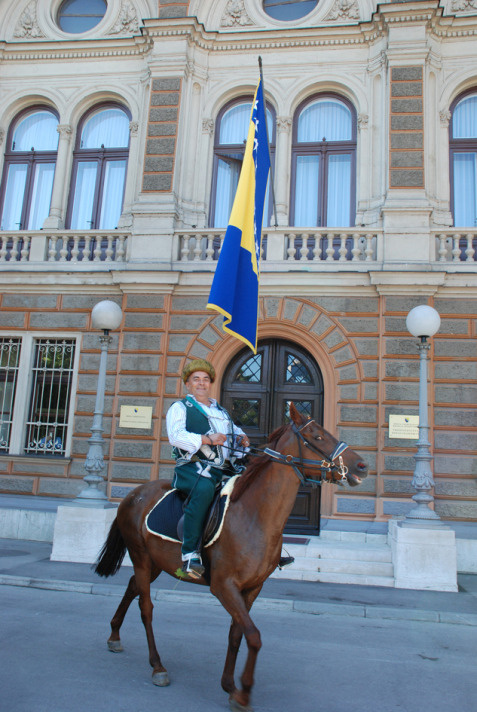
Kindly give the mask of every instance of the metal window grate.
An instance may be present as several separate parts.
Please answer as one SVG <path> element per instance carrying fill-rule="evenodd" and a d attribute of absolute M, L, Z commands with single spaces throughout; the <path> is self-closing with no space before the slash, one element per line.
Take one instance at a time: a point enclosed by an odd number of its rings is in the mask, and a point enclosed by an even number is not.
<path fill-rule="evenodd" d="M 32 379 L 30 407 L 26 427 L 25 452 L 32 454 L 44 454 L 65 455 L 68 415 L 73 374 L 75 346 L 75 341 L 62 339 L 39 339 L 35 343 L 34 361 L 32 371 Z"/>
<path fill-rule="evenodd" d="M 10 443 L 10 439 L 13 416 L 13 406 L 18 374 L 21 345 L 21 339 L 6 338 L 4 337 L 0 339 L 0 451 L 8 451 Z"/>

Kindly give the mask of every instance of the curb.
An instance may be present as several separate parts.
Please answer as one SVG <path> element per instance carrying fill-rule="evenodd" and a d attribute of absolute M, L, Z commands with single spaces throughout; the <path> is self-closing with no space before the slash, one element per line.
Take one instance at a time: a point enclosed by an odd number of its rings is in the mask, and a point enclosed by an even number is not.
<path fill-rule="evenodd" d="M 354 605 L 295 600 L 287 600 L 268 598 L 258 598 L 254 604 L 254 610 L 268 610 L 293 612 L 311 615 L 334 615 L 373 619 L 403 620 L 471 626 L 477 626 L 477 614 L 448 612 L 365 605 Z M 40 579 L 0 574 L 0 585 L 35 588 L 56 591 L 61 591 L 104 596 L 123 596 L 123 588 L 116 585 L 100 584 L 49 579 Z M 151 589 L 151 599 L 158 601 L 167 601 L 187 603 L 196 602 L 209 605 L 221 606 L 220 602 L 210 593 Z"/>

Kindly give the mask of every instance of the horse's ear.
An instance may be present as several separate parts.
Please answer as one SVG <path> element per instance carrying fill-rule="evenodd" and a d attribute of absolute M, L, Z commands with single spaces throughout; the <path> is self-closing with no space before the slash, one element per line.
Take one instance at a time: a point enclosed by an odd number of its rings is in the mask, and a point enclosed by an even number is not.
<path fill-rule="evenodd" d="M 293 402 L 290 402 L 290 417 L 294 424 L 298 426 L 302 424 L 303 420 L 302 416 L 300 414 L 296 408 Z"/>

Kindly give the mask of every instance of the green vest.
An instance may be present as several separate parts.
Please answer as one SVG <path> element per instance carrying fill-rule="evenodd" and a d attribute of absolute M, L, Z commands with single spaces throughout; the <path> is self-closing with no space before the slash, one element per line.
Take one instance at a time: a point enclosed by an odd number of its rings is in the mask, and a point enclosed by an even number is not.
<path fill-rule="evenodd" d="M 222 446 L 202 446 L 202 448 L 189 458 L 189 453 L 176 447 L 171 448 L 178 465 L 198 461 L 211 464 L 215 467 L 223 468 L 225 461 Z M 181 402 L 186 406 L 186 430 L 189 432 L 204 435 L 215 432 L 215 431 L 208 417 L 197 402 L 193 398 L 186 397 Z M 231 427 L 233 433 L 233 424 L 227 411 L 217 404 L 217 406 L 230 421 Z"/>

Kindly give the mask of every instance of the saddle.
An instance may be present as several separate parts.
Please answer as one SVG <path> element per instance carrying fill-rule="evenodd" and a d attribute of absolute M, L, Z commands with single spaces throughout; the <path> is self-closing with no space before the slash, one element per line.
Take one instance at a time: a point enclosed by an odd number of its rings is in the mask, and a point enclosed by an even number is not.
<path fill-rule="evenodd" d="M 154 506 L 147 515 L 145 519 L 146 528 L 150 533 L 158 536 L 163 539 L 179 543 L 183 541 L 183 513 L 184 503 L 187 497 L 183 492 L 173 488 L 164 495 Z M 224 483 L 222 487 L 217 490 L 213 501 L 206 517 L 202 538 L 202 548 L 209 547 L 219 538 L 232 491 L 238 476 L 234 476 Z"/>

